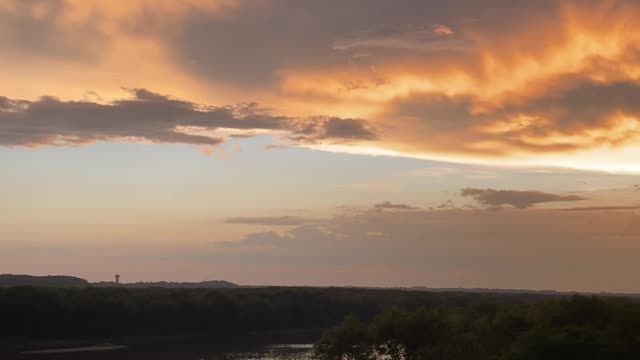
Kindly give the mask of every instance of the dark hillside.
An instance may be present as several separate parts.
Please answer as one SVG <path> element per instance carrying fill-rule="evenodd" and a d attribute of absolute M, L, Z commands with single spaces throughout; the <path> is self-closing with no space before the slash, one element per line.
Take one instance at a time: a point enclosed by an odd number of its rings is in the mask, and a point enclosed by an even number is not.
<path fill-rule="evenodd" d="M 55 275 L 57 276 L 38 276 L 24 275 L 0 274 L 0 287 L 25 286 L 57 287 L 83 287 L 91 285 L 87 280 L 78 277 Z"/>

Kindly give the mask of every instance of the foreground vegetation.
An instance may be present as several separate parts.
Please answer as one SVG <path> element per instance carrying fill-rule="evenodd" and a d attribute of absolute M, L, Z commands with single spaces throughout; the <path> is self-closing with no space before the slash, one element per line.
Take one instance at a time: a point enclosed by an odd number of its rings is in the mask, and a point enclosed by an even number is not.
<path fill-rule="evenodd" d="M 390 360 L 469 360 L 640 359 L 640 301 L 624 298 L 572 297 L 535 294 L 506 294 L 363 289 L 347 288 L 300 288 L 288 287 L 216 289 L 118 288 L 77 287 L 65 288 L 37 287 L 0 287 L 0 343 L 22 344 L 40 340 L 101 339 L 190 334 L 221 334 L 308 329 L 329 329 L 316 344 L 315 353 L 320 360 L 363 360 L 374 359 L 381 355 Z"/>
<path fill-rule="evenodd" d="M 384 312 L 372 321 L 364 322 L 351 315 L 340 325 L 326 332 L 315 347 L 316 356 L 322 360 L 363 360 L 383 358 L 394 360 L 420 360 L 424 359 L 461 360 L 556 360 L 578 359 L 583 360 L 640 359 L 640 303 L 629 299 L 574 296 L 532 304 L 486 303 L 460 307 L 433 307 L 410 311 L 395 309 Z"/>
<path fill-rule="evenodd" d="M 524 303 L 543 300 L 544 295 L 522 294 L 505 295 L 458 293 L 432 293 L 421 291 L 360 289 L 340 288 L 277 288 L 181 289 L 151 288 L 144 289 L 87 287 L 80 288 L 12 287 L 0 289 L 0 340 L 12 339 L 16 341 L 52 339 L 109 338 L 114 337 L 168 335 L 198 333 L 269 331 L 316 328 L 323 329 L 338 325 L 347 315 L 352 314 L 363 320 L 371 320 L 377 315 L 395 306 L 407 309 L 439 307 L 462 306 L 485 303 Z"/>

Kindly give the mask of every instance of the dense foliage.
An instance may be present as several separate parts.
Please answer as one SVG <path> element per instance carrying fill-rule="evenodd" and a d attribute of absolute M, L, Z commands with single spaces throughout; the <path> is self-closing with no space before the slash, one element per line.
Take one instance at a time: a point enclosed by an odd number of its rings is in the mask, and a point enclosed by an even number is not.
<path fill-rule="evenodd" d="M 461 307 L 431 307 L 411 311 L 394 309 L 385 312 L 369 322 L 363 322 L 352 316 L 347 318 L 342 324 L 326 332 L 315 347 L 316 356 L 322 360 L 363 360 L 383 358 L 394 360 L 420 360 L 424 359 L 461 360 L 531 360 L 578 359 L 583 360 L 640 359 L 640 303 L 631 299 L 576 296 L 531 304 L 486 303 Z"/>
<path fill-rule="evenodd" d="M 326 328 L 339 324 L 347 315 L 352 314 L 364 320 L 370 320 L 382 312 L 395 306 L 410 309 L 438 306 L 462 306 L 481 303 L 520 303 L 540 300 L 545 296 L 529 294 L 510 295 L 455 293 L 432 293 L 420 291 L 360 289 L 350 288 L 295 288 L 291 287 L 208 289 L 177 289 L 155 288 L 140 289 L 118 288 L 68 288 L 13 287 L 0 289 L 0 339 L 26 340 L 31 339 L 95 338 L 137 335 L 167 335 L 191 333 L 240 332 L 248 331 Z"/>

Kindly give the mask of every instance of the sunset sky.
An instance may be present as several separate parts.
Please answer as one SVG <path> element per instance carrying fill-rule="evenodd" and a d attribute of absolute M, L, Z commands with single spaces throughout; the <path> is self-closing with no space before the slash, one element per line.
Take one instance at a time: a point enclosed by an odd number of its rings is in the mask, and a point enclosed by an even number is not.
<path fill-rule="evenodd" d="M 640 292 L 640 267 L 640 1 L 464 0 L 175 0 L 0 0 L 0 273 L 66 274 L 101 282 L 120 272 L 123 282 L 162 280 L 187 281 L 222 279 L 242 284 L 472 287 Z"/>

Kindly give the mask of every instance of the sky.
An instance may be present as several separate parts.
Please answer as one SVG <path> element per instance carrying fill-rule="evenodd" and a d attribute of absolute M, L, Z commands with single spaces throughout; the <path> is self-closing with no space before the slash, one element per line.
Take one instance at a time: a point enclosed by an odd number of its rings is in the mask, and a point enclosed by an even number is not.
<path fill-rule="evenodd" d="M 633 275 L 640 272 L 640 27 L 640 1 L 473 0 L 206 0 L 157 1 L 153 0 L 0 0 L 0 273 L 61 274 L 108 282 L 118 272 L 124 282 L 226 280 L 248 285 L 379 286 L 465 287 L 640 292 Z"/>

